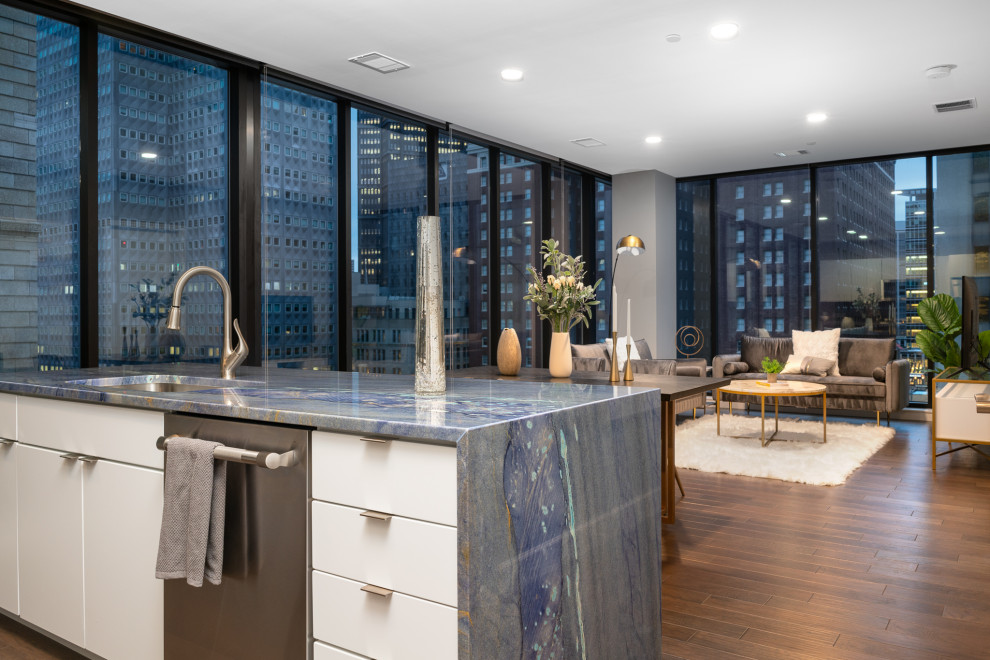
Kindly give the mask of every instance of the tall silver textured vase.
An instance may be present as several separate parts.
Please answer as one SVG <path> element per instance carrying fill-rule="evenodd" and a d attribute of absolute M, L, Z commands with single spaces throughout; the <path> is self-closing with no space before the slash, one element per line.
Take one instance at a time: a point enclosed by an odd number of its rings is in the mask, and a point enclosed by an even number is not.
<path fill-rule="evenodd" d="M 440 216 L 419 216 L 417 220 L 416 328 L 415 385 L 415 394 L 440 394 L 446 391 L 444 347 L 444 328 Z"/>

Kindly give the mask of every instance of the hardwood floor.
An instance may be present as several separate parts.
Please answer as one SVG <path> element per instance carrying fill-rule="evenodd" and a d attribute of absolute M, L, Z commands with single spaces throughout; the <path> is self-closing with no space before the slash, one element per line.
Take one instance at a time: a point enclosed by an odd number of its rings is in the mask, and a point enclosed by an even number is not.
<path fill-rule="evenodd" d="M 41 634 L 3 615 L 0 615 L 0 659 L 5 660 L 86 660 L 83 656 L 55 642 Z"/>
<path fill-rule="evenodd" d="M 932 473 L 929 426 L 918 422 L 895 422 L 896 436 L 840 487 L 817 487 L 771 480 L 680 470 L 687 496 L 677 504 L 677 522 L 663 529 L 662 625 L 664 658 L 852 658 L 943 659 L 990 658 L 990 461 L 967 449 L 938 459 L 938 470 Z"/>

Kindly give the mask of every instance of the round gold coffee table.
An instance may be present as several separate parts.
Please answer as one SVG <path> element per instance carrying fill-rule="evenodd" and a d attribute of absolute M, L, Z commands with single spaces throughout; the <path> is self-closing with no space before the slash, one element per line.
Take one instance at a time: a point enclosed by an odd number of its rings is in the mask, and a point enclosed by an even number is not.
<path fill-rule="evenodd" d="M 826 434 L 827 428 L 826 405 L 826 386 L 802 381 L 782 381 L 772 384 L 759 380 L 732 380 L 728 386 L 717 388 L 716 393 L 716 405 L 717 435 L 721 435 L 720 430 L 720 407 L 721 395 L 725 393 L 760 397 L 761 409 L 761 446 L 764 447 L 772 441 L 778 432 L 778 403 L 780 397 L 801 396 L 822 396 L 823 444 L 827 441 Z M 771 397 L 774 403 L 775 425 L 774 431 L 768 439 L 765 433 L 765 405 L 767 397 Z"/>

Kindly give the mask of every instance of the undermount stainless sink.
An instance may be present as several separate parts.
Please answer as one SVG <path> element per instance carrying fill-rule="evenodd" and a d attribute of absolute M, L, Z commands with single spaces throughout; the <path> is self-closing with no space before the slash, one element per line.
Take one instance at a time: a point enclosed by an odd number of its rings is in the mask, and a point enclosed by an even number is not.
<path fill-rule="evenodd" d="M 157 374 L 134 376 L 108 377 L 80 380 L 66 381 L 70 384 L 86 386 L 118 391 L 140 391 L 161 393 L 176 392 L 190 392 L 217 389 L 230 389 L 244 387 L 255 387 L 264 386 L 262 382 L 250 381 Z"/>

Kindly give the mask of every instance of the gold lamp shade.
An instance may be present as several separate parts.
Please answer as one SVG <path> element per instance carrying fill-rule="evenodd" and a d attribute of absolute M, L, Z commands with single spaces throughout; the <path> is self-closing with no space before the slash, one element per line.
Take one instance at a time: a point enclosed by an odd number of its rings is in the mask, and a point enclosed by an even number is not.
<path fill-rule="evenodd" d="M 637 256 L 646 250 L 645 244 L 642 239 L 634 235 L 627 235 L 620 239 L 616 245 L 616 250 L 617 254 L 620 254 L 628 252 L 635 256 Z"/>

